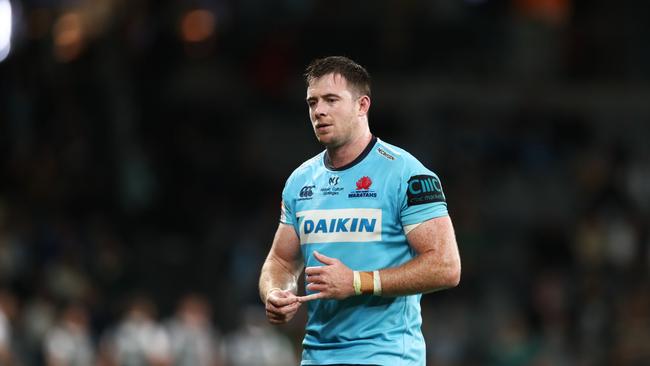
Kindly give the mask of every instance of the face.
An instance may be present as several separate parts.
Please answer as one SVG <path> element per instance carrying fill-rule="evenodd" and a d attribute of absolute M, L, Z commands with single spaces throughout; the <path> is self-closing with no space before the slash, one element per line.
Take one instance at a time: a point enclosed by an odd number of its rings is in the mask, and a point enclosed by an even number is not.
<path fill-rule="evenodd" d="M 366 96 L 359 98 L 356 93 L 348 89 L 347 80 L 339 74 L 328 74 L 310 82 L 307 91 L 307 102 L 313 129 L 318 140 L 327 147 L 338 147 L 344 145 L 353 139 L 360 130 L 361 126 L 359 117 L 365 115 L 364 102 Z"/>

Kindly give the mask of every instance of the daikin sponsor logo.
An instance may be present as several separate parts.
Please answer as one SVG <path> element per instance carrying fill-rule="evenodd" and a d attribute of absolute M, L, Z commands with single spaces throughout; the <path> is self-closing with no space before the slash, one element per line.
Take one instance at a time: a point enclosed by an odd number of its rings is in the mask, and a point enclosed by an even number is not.
<path fill-rule="evenodd" d="M 382 219 L 382 213 L 381 209 L 372 209 L 365 208 L 361 209 L 348 209 L 314 210 L 301 211 L 296 214 L 299 221 L 300 237 L 301 244 L 313 243 L 354 242 L 360 242 L 381 241 Z"/>

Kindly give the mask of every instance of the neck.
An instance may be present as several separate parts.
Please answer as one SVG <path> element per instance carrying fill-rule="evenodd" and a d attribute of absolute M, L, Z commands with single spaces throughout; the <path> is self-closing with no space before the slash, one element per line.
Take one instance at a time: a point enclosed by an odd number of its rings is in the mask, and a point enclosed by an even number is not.
<path fill-rule="evenodd" d="M 333 167 L 338 168 L 346 165 L 350 163 L 362 153 L 372 138 L 372 135 L 369 130 L 365 130 L 364 132 L 352 140 L 345 144 L 337 147 L 328 147 L 326 148 L 329 159 Z"/>

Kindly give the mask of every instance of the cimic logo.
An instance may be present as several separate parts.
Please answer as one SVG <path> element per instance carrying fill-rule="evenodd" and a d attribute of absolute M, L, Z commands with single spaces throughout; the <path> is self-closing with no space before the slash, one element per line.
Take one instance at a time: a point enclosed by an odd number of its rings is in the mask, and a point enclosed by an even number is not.
<path fill-rule="evenodd" d="M 436 202 L 444 202 L 445 198 L 440 181 L 436 176 L 428 175 L 416 175 L 418 176 L 413 176 L 408 180 L 407 199 L 407 203 L 409 206 Z"/>
<path fill-rule="evenodd" d="M 424 176 L 419 176 L 413 177 L 408 181 L 409 192 L 412 194 L 416 194 L 432 192 L 442 192 L 442 188 L 439 180 L 432 176 L 422 175 Z"/>
<path fill-rule="evenodd" d="M 333 218 L 328 220 L 322 219 L 316 221 L 308 219 L 305 219 L 303 223 L 303 231 L 305 234 L 318 233 L 331 233 L 364 232 L 374 232 L 377 219 L 357 218 Z"/>

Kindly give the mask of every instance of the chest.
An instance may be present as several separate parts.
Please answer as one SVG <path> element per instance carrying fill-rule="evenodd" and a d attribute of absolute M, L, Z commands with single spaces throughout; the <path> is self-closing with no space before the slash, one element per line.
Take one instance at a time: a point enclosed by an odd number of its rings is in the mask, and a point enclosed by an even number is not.
<path fill-rule="evenodd" d="M 389 211 L 393 209 L 398 189 L 390 172 L 383 172 L 370 168 L 351 171 L 337 172 L 325 170 L 316 171 L 304 176 L 294 188 L 295 212 L 311 210 L 354 209 L 380 209 Z"/>
<path fill-rule="evenodd" d="M 381 240 L 382 234 L 399 231 L 398 183 L 388 171 L 381 172 L 370 167 L 365 169 L 356 169 L 352 171 L 338 172 L 322 170 L 303 177 L 294 188 L 295 220 L 302 243 L 325 242 L 365 242 Z"/>

